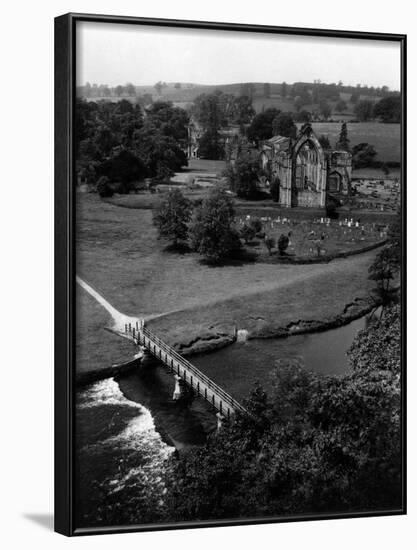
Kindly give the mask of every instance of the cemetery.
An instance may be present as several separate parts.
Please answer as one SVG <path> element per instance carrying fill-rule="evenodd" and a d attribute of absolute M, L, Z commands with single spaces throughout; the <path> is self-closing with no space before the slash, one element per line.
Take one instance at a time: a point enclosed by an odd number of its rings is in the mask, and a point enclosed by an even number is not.
<path fill-rule="evenodd" d="M 371 222 L 357 216 L 351 217 L 342 217 L 336 220 L 323 216 L 319 216 L 311 218 L 296 218 L 291 215 L 291 210 L 286 214 L 277 215 L 277 210 L 263 212 L 259 219 L 256 214 L 246 213 L 240 213 L 236 219 L 237 226 L 241 231 L 244 226 L 249 225 L 258 219 L 262 224 L 262 232 L 247 244 L 260 255 L 260 259 L 266 256 L 279 255 L 276 245 L 269 255 L 264 243 L 266 238 L 272 238 L 276 243 L 281 235 L 286 235 L 290 238 L 284 256 L 286 258 L 306 258 L 331 257 L 341 253 L 359 252 L 363 250 L 370 250 L 372 245 L 376 246 L 386 240 L 388 227 L 386 223 Z"/>

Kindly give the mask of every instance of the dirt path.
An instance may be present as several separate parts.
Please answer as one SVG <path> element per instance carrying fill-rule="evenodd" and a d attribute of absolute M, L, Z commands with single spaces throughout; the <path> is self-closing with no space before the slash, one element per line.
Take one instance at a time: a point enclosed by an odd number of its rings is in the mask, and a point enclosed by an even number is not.
<path fill-rule="evenodd" d="M 139 317 L 134 317 L 128 316 L 120 312 L 114 307 L 96 290 L 77 275 L 76 278 L 76 282 L 98 302 L 111 316 L 114 324 L 112 329 L 122 334 L 125 332 L 125 325 L 130 323 L 134 325 L 138 320 L 138 322 L 142 319 Z"/>

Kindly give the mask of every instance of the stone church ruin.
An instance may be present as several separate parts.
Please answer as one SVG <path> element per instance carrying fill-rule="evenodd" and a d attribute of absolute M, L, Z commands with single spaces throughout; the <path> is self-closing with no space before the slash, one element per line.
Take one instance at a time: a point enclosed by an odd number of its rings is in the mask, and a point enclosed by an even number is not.
<path fill-rule="evenodd" d="M 352 154 L 343 150 L 324 150 L 310 124 L 305 124 L 301 129 L 297 138 L 293 139 L 281 136 L 275 136 L 261 143 L 260 150 L 262 168 L 270 183 L 274 181 L 279 183 L 278 201 L 281 206 L 290 207 L 325 207 L 328 196 L 342 198 L 350 195 L 352 166 Z"/>

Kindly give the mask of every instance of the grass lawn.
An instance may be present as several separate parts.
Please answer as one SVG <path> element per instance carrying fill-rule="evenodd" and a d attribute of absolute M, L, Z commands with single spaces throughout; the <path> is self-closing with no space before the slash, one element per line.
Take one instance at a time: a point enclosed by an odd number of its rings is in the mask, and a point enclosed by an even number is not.
<path fill-rule="evenodd" d="M 216 160 L 194 159 L 189 159 L 188 166 L 183 170 L 188 171 L 214 173 L 220 176 L 226 167 L 226 162 L 221 160 Z"/>
<path fill-rule="evenodd" d="M 258 264 L 262 268 L 253 273 L 252 285 L 241 287 L 239 292 L 225 299 L 221 299 L 171 313 L 150 321 L 149 326 L 171 344 L 179 342 L 192 342 L 201 333 L 216 329 L 245 329 L 254 335 L 268 332 L 273 333 L 279 328 L 300 320 L 326 320 L 342 313 L 345 306 L 357 297 L 367 297 L 373 285 L 368 279 L 368 268 L 374 257 L 374 253 L 368 253 L 329 263 L 299 266 L 275 265 L 274 278 L 268 277 L 271 273 L 267 265 Z M 219 274 L 223 280 L 232 283 L 234 278 L 232 273 Z"/>
<path fill-rule="evenodd" d="M 316 319 L 340 313 L 345 305 L 356 297 L 366 295 L 370 286 L 367 276 L 367 269 L 373 257 L 372 253 L 335 261 L 328 264 L 300 265 L 287 265 L 255 263 L 209 267 L 201 263 L 199 257 L 194 253 L 183 254 L 168 252 L 164 242 L 157 240 L 157 233 L 152 224 L 152 212 L 148 209 L 121 208 L 103 201 L 96 195 L 79 193 L 77 197 L 77 273 L 99 291 L 118 309 L 126 314 L 150 316 L 158 315 L 149 324 L 168 342 L 190 341 L 205 331 L 231 330 L 236 326 L 254 331 L 264 330 L 267 325 L 280 326 L 297 319 Z M 78 299 L 78 319 L 77 336 L 78 368 L 87 369 L 94 368 L 131 357 L 130 344 L 102 330 L 108 322 L 107 313 L 80 288 Z"/>
<path fill-rule="evenodd" d="M 378 155 L 377 159 L 383 161 L 395 161 L 399 162 L 401 158 L 400 124 L 389 124 L 374 122 L 362 122 L 360 123 L 347 123 L 347 129 L 351 147 L 363 142 L 373 145 Z M 339 136 L 341 127 L 341 123 L 322 122 L 314 122 L 312 125 L 314 132 L 319 136 L 323 134 L 329 138 L 332 147 L 334 147 Z"/>
<path fill-rule="evenodd" d="M 134 346 L 127 340 L 119 337 L 106 330 L 106 327 L 111 327 L 111 319 L 107 312 L 83 289 L 78 284 L 76 287 L 76 314 L 77 318 L 76 327 L 76 368 L 77 372 L 95 371 L 131 359 L 136 352 Z"/>

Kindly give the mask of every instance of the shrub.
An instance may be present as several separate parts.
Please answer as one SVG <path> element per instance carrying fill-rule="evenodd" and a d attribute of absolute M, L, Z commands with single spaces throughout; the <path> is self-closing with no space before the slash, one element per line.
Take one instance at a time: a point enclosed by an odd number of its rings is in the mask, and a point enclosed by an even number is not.
<path fill-rule="evenodd" d="M 326 216 L 331 219 L 337 219 L 339 218 L 339 214 L 337 211 L 337 207 L 335 202 L 333 201 L 328 201 L 326 204 Z"/>
<path fill-rule="evenodd" d="M 272 250 L 275 246 L 275 240 L 271 237 L 265 237 L 264 242 L 270 256 L 272 254 Z"/>
<path fill-rule="evenodd" d="M 114 193 L 114 192 L 110 184 L 109 178 L 106 176 L 101 176 L 98 181 L 97 184 L 97 191 L 100 197 L 103 198 L 112 197 Z"/>
<path fill-rule="evenodd" d="M 260 233 L 262 230 L 262 223 L 260 219 L 259 218 L 255 218 L 251 220 L 250 225 L 254 230 L 255 232 L 255 234 Z"/>
<path fill-rule="evenodd" d="M 243 238 L 246 244 L 251 241 L 252 241 L 255 236 L 256 232 L 253 226 L 245 224 L 242 228 L 240 232 L 241 237 Z"/>
<path fill-rule="evenodd" d="M 288 248 L 289 242 L 289 238 L 287 235 L 281 234 L 281 235 L 278 240 L 278 247 L 279 253 L 282 257 L 284 255 L 287 248 Z"/>
<path fill-rule="evenodd" d="M 191 245 L 193 249 L 206 257 L 206 259 L 214 263 L 219 262 L 229 257 L 235 252 L 241 248 L 241 244 L 238 233 L 234 227 L 234 222 L 235 212 L 233 202 L 224 190 L 215 188 L 210 193 L 194 211 L 193 221 L 190 230 Z"/>
<path fill-rule="evenodd" d="M 154 225 L 158 228 L 159 236 L 165 238 L 172 240 L 174 246 L 176 246 L 180 240 L 186 240 L 188 235 L 188 223 L 191 218 L 191 204 L 189 200 L 183 196 L 181 192 L 177 189 L 169 192 L 166 198 L 162 202 L 154 214 L 153 221 Z"/>

